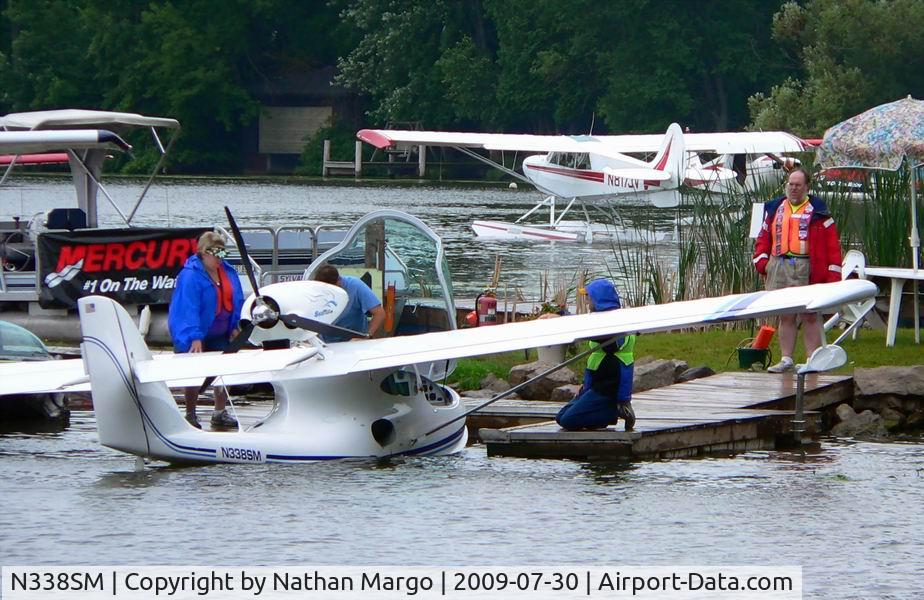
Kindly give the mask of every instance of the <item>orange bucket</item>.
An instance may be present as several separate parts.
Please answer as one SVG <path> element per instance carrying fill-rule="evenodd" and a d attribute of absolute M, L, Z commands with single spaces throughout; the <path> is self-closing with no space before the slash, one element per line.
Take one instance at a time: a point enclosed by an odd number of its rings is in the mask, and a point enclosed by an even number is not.
<path fill-rule="evenodd" d="M 750 348 L 763 350 L 768 349 L 772 340 L 775 330 L 773 327 L 764 324 L 760 329 Z"/>

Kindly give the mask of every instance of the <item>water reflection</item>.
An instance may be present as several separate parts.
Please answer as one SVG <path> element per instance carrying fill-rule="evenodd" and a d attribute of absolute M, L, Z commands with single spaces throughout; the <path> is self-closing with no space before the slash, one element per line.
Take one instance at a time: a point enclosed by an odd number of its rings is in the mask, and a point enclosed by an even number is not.
<path fill-rule="evenodd" d="M 638 463 L 626 460 L 624 461 L 596 461 L 587 463 L 582 465 L 582 471 L 591 477 L 594 482 L 603 485 L 622 485 L 631 482 L 633 474 L 638 470 Z"/>

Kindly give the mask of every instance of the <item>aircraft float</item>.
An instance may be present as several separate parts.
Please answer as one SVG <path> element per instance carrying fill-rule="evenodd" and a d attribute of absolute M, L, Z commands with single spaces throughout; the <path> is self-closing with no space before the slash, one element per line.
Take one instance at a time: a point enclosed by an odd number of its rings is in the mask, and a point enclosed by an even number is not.
<path fill-rule="evenodd" d="M 758 292 L 488 327 L 456 329 L 452 287 L 440 239 L 421 221 L 400 211 L 384 210 L 368 214 L 351 228 L 342 242 L 310 265 L 304 281 L 277 283 L 259 288 L 245 301 L 241 330 L 234 348 L 222 353 L 152 355 L 128 312 L 110 297 L 86 295 L 77 302 L 82 332 L 82 359 L 0 365 L 0 395 L 56 392 L 86 389 L 91 390 L 101 444 L 123 452 L 170 463 L 298 463 L 321 460 L 454 453 L 467 444 L 466 410 L 457 393 L 442 382 L 458 358 L 585 340 L 667 330 L 806 311 L 831 311 L 844 304 L 873 297 L 877 286 L 861 279 L 767 292 Z M 216 378 L 223 385 L 270 383 L 275 391 L 274 407 L 256 425 L 234 431 L 203 431 L 188 425 L 169 388 L 205 384 Z M 333 324 L 348 302 L 341 288 L 310 280 L 312 270 L 331 263 L 344 273 L 360 276 L 382 297 L 387 316 L 384 337 L 325 344 L 322 335 L 338 329 Z M 836 345 L 818 350 L 834 357 L 844 353 Z M 257 350 L 240 348 L 244 339 L 259 346 Z M 241 235 L 231 218 L 231 230 L 239 244 Z"/>
<path fill-rule="evenodd" d="M 606 223 L 619 222 L 618 216 L 608 209 L 607 200 L 641 199 L 661 208 L 676 207 L 680 201 L 680 185 L 687 185 L 715 192 L 754 190 L 769 180 L 779 181 L 781 164 L 794 160 L 779 157 L 782 153 L 812 150 L 810 143 L 786 132 L 686 133 L 675 123 L 670 125 L 664 135 L 564 136 L 367 129 L 358 131 L 357 138 L 380 149 L 407 150 L 421 145 L 452 148 L 534 186 L 546 197 L 513 223 L 477 220 L 472 225 L 475 234 L 482 237 L 560 241 L 593 240 L 595 236 L 613 237 L 627 234 L 624 228 L 617 228 Z M 499 152 L 535 152 L 522 161 L 522 175 L 476 150 Z M 543 207 L 549 208 L 548 224 L 527 226 L 524 220 Z M 576 202 L 581 206 L 585 218 L 581 221 L 564 221 Z M 605 223 L 592 223 L 587 206 L 604 213 Z M 628 154 L 653 154 L 654 158 L 647 163 Z M 563 210 L 556 212 L 560 201 L 568 201 Z M 705 154 L 716 157 L 704 163 L 701 159 Z"/>

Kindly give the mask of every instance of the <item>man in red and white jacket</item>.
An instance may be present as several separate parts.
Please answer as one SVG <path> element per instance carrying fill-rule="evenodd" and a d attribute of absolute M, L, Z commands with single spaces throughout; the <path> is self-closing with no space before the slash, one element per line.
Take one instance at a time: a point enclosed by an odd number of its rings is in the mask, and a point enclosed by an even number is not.
<path fill-rule="evenodd" d="M 810 178 L 804 170 L 798 168 L 789 173 L 785 196 L 776 198 L 765 204 L 764 222 L 756 242 L 753 261 L 758 272 L 766 277 L 766 289 L 772 290 L 795 286 L 839 281 L 841 277 L 841 251 L 837 228 L 825 203 L 817 196 L 808 194 Z M 796 315 L 784 315 L 780 317 L 779 331 L 781 361 L 767 370 L 778 373 L 791 370 L 795 367 L 793 357 L 796 333 Z M 802 313 L 801 317 L 803 326 L 806 351 L 809 357 L 822 343 L 821 323 L 816 313 Z"/>

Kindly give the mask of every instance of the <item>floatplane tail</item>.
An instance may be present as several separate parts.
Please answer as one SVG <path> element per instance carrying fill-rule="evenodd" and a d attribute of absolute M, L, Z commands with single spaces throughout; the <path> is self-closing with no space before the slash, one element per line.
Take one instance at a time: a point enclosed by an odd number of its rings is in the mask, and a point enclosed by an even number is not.
<path fill-rule="evenodd" d="M 655 157 L 649 164 L 650 168 L 661 171 L 666 171 L 670 177 L 665 181 L 646 181 L 647 196 L 652 205 L 661 208 L 677 207 L 681 201 L 679 188 L 685 176 L 685 146 L 683 132 L 680 126 L 676 123 L 672 123 L 667 130 L 659 150 Z"/>
<path fill-rule="evenodd" d="M 162 456 L 171 454 L 166 445 L 166 436 L 190 429 L 165 382 L 140 383 L 134 374 L 136 362 L 153 359 L 151 353 L 127 311 L 115 301 L 101 296 L 90 296 L 79 299 L 78 304 L 83 339 L 82 350 L 91 385 L 100 441 L 105 446 L 131 454 Z"/>

